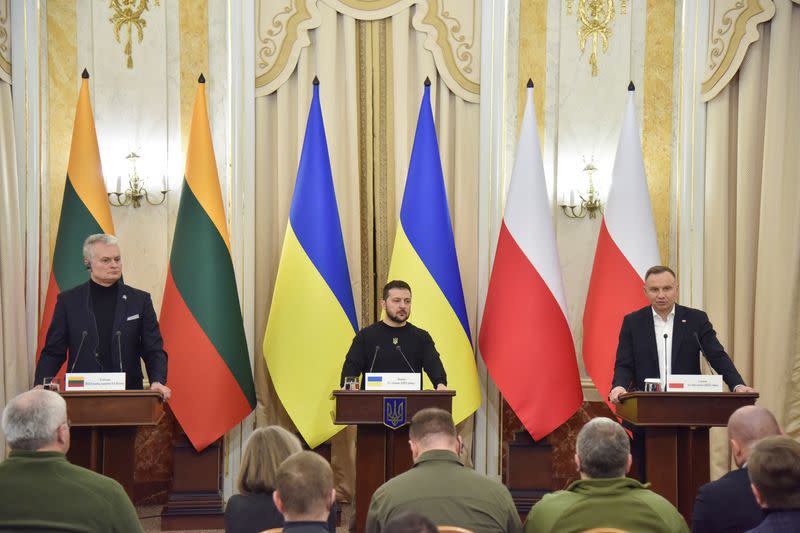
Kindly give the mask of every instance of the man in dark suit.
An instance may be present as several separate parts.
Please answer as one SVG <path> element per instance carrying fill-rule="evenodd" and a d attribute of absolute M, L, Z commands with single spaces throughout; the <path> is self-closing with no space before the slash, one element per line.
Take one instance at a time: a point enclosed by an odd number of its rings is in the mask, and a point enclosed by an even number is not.
<path fill-rule="evenodd" d="M 678 285 L 674 272 L 667 266 L 653 266 L 645 274 L 644 291 L 650 305 L 625 316 L 621 327 L 612 386 L 609 397 L 613 403 L 619 403 L 619 396 L 629 390 L 642 390 L 646 378 L 659 378 L 664 385 L 669 374 L 700 374 L 699 353 L 703 354 L 716 372 L 722 375 L 724 381 L 734 392 L 756 392 L 747 386 L 719 341 L 705 312 L 676 304 Z"/>
<path fill-rule="evenodd" d="M 139 359 L 144 360 L 150 382 L 150 389 L 159 392 L 166 401 L 172 393 L 165 384 L 167 375 L 167 357 L 149 293 L 125 285 L 122 280 L 122 265 L 117 238 L 103 233 L 88 236 L 83 247 L 84 262 L 91 278 L 87 282 L 59 294 L 52 319 L 36 369 L 34 385 L 42 384 L 44 378 L 55 376 L 67 358 L 67 372 L 126 372 L 126 389 L 143 389 L 143 377 Z"/>
<path fill-rule="evenodd" d="M 735 411 L 728 420 L 728 434 L 733 458 L 738 468 L 728 473 L 719 479 L 704 485 L 700 488 L 695 501 L 693 512 L 692 531 L 696 533 L 734 533 L 746 531 L 758 525 L 763 519 L 764 515 L 752 492 L 746 464 L 750 456 L 753 445 L 761 439 L 782 434 L 776 419 L 770 411 L 762 407 L 746 406 Z"/>

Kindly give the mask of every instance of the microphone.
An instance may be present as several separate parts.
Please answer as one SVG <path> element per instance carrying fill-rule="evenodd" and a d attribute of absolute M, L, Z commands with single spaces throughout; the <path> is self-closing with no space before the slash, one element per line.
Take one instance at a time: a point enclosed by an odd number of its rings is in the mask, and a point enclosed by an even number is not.
<path fill-rule="evenodd" d="M 417 372 L 409 362 L 402 350 L 400 345 L 399 344 L 395 346 L 396 350 L 400 353 L 407 365 L 412 372 L 412 373 L 416 373 Z"/>
<path fill-rule="evenodd" d="M 380 347 L 381 346 L 377 345 L 375 346 L 375 350 L 373 358 L 371 365 L 369 369 L 369 372 L 372 372 L 373 369 L 375 364 L 376 360 Z"/>
<path fill-rule="evenodd" d="M 693 334 L 695 338 L 699 348 L 700 352 L 707 361 L 708 359 L 703 349 L 702 344 L 700 340 L 697 332 L 695 331 Z"/>
<path fill-rule="evenodd" d="M 669 356 L 667 348 L 667 343 L 669 335 L 666 333 L 663 334 L 664 342 L 664 378 L 663 376 L 665 386 L 664 387 L 665 392 L 666 390 L 667 377 L 669 373 L 667 363 L 668 365 Z"/>
<path fill-rule="evenodd" d="M 122 331 L 118 330 L 115 332 L 117 339 L 118 343 L 118 347 L 119 363 L 120 372 L 124 372 L 123 367 L 122 361 L 121 344 L 121 332 Z"/>
<path fill-rule="evenodd" d="M 74 371 L 76 365 L 82 348 L 82 346 L 88 333 L 87 330 L 83 330 L 82 333 L 81 341 L 80 341 L 78 350 L 77 350 L 75 358 L 72 365 L 70 369 L 70 373 Z"/>

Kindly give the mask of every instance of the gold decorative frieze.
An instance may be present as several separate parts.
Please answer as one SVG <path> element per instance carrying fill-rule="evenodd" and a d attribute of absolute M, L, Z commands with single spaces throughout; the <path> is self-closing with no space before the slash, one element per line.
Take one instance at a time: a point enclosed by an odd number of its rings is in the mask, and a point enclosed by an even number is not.
<path fill-rule="evenodd" d="M 287 81 L 296 67 L 301 50 L 310 44 L 308 32 L 320 26 L 322 18 L 317 4 L 324 4 L 339 13 L 360 20 L 384 19 L 416 5 L 412 25 L 414 29 L 426 35 L 424 47 L 432 53 L 438 72 L 450 90 L 466 101 L 478 103 L 480 83 L 480 26 L 481 0 L 256 0 L 255 8 L 256 26 L 256 97 L 270 94 Z"/>
<path fill-rule="evenodd" d="M 296 66 L 301 50 L 310 44 L 308 31 L 318 27 L 322 23 L 316 0 L 258 0 L 255 5 L 256 27 L 256 97 L 272 93 L 289 78 Z"/>
<path fill-rule="evenodd" d="M 11 84 L 11 50 L 10 27 L 10 18 L 9 14 L 10 8 L 10 0 L 0 1 L 0 79 Z"/>
<path fill-rule="evenodd" d="M 702 85 L 702 97 L 704 101 L 711 100 L 729 83 L 739 69 L 749 46 L 759 38 L 758 24 L 769 20 L 775 15 L 775 6 L 772 0 L 713 0 L 710 13 L 709 43 L 706 64 L 706 75 Z"/>
<path fill-rule="evenodd" d="M 591 53 L 589 61 L 592 76 L 598 76 L 597 58 L 598 44 L 602 44 L 602 51 L 607 53 L 609 40 L 612 34 L 612 23 L 615 17 L 614 0 L 580 0 L 578 6 L 578 19 L 580 24 L 578 35 L 581 54 L 585 51 L 587 41 L 591 38 Z"/>
<path fill-rule="evenodd" d="M 122 43 L 120 33 L 124 31 L 127 35 L 127 39 L 124 47 L 124 52 L 127 59 L 127 68 L 132 70 L 133 66 L 132 46 L 133 44 L 133 30 L 136 29 L 137 41 L 142 43 L 144 35 L 144 29 L 147 23 L 143 16 L 145 11 L 149 11 L 150 7 L 150 0 L 110 0 L 109 7 L 113 13 L 109 20 L 113 25 L 115 38 L 118 43 Z M 154 0 L 155 6 L 160 6 L 160 0 Z"/>
<path fill-rule="evenodd" d="M 321 0 L 338 12 L 359 20 L 377 20 L 391 17 L 414 4 L 418 0 Z"/>
<path fill-rule="evenodd" d="M 428 0 L 418 2 L 418 10 L 412 21 L 413 27 L 417 30 L 428 34 L 424 45 L 426 49 L 432 52 L 438 71 L 450 90 L 464 100 L 475 103 L 479 101 L 480 83 L 480 66 L 479 57 L 481 4 L 479 0 L 468 1 L 460 0 Z"/>

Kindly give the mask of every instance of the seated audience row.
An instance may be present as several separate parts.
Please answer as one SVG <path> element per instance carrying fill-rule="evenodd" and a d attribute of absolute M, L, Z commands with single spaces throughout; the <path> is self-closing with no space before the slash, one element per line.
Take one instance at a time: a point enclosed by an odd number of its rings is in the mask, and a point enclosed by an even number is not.
<path fill-rule="evenodd" d="M 58 393 L 35 388 L 16 397 L 3 410 L 2 427 L 12 453 L 0 466 L 0 530 L 143 531 L 135 511 L 122 486 L 114 480 L 69 463 L 65 456 L 71 441 L 65 401 Z M 459 459 L 462 443 L 448 411 L 432 408 L 419 411 L 410 422 L 409 441 L 414 467 L 383 484 L 373 495 L 366 523 L 368 533 L 434 533 L 438 526 L 453 526 L 480 533 L 522 532 L 522 525 L 507 487 L 468 468 Z M 590 420 L 577 435 L 575 463 L 581 478 L 564 490 L 545 495 L 530 511 L 524 529 L 526 533 L 575 533 L 597 528 L 630 532 L 687 533 L 687 524 L 674 506 L 639 482 L 626 476 L 631 466 L 630 439 L 618 422 L 601 417 Z M 729 419 L 728 432 L 733 457 L 739 469 L 699 489 L 693 515 L 693 531 L 702 533 L 751 531 L 757 533 L 800 531 L 800 443 L 782 435 L 775 417 L 765 408 L 750 406 L 737 410 Z M 229 498 L 224 524 L 228 533 L 246 533 L 278 528 L 295 533 L 335 532 L 333 509 L 336 495 L 332 469 L 326 460 L 314 452 L 304 451 L 298 438 L 281 427 L 271 426 L 254 431 L 246 446 L 238 481 L 241 494 Z"/>

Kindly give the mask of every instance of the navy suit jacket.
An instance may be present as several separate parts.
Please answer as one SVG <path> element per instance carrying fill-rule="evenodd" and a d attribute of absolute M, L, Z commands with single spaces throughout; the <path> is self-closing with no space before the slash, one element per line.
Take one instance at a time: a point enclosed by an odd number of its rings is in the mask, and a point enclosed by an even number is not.
<path fill-rule="evenodd" d="M 67 372 L 113 372 L 124 371 L 126 375 L 126 389 L 143 389 L 143 378 L 139 357 L 144 360 L 150 382 L 166 384 L 167 372 L 167 358 L 151 298 L 149 293 L 127 286 L 120 280 L 112 331 L 111 354 L 115 367 L 103 369 L 96 355 L 99 344 L 98 331 L 93 309 L 89 281 L 59 294 L 55 307 L 52 321 L 37 365 L 34 384 L 41 384 L 45 377 L 56 376 L 62 364 L 67 358 Z"/>
<path fill-rule="evenodd" d="M 700 374 L 700 344 L 710 365 L 723 379 L 732 391 L 736 385 L 745 384 L 717 337 L 716 333 L 705 312 L 676 304 L 672 337 L 671 374 Z M 646 378 L 658 378 L 660 374 L 652 308 L 647 306 L 624 317 L 620 332 L 612 387 L 621 386 L 628 390 L 642 390 Z"/>
<path fill-rule="evenodd" d="M 750 485 L 747 469 L 743 467 L 728 473 L 719 479 L 704 485 L 699 489 L 693 508 L 692 531 L 696 533 L 739 533 L 749 530 L 762 522 L 764 514 L 754 497 Z"/>

